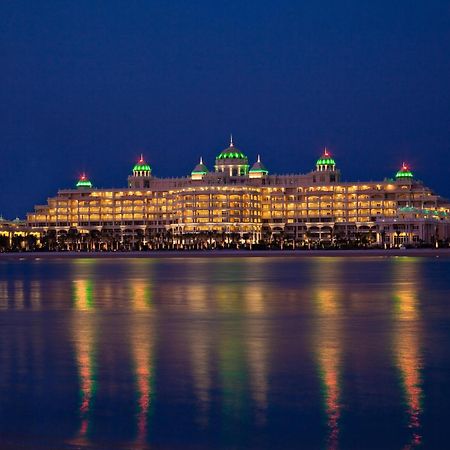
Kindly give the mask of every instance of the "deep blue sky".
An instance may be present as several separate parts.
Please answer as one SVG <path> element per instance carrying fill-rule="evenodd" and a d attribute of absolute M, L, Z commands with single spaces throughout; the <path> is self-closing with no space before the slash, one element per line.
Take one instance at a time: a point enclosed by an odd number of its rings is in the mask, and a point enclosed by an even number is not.
<path fill-rule="evenodd" d="M 188 175 L 201 154 L 211 169 L 215 155 L 227 145 L 231 131 L 237 145 L 253 160 L 259 152 L 271 172 L 308 172 L 325 144 L 330 148 L 346 180 L 382 179 L 393 175 L 403 160 L 408 161 L 419 178 L 445 196 L 450 196 L 450 1 L 352 0 L 330 1 L 167 1 L 24 1 L 4 0 L 0 4 L 0 213 L 7 217 L 22 216 L 36 204 L 44 202 L 60 188 L 73 186 L 78 174 L 85 170 L 99 187 L 123 186 L 135 160 L 142 150 L 157 176 Z"/>

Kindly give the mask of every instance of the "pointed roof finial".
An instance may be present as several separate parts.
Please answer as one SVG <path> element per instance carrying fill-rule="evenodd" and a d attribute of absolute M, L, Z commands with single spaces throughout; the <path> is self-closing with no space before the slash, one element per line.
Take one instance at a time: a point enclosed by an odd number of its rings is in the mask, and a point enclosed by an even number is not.
<path fill-rule="evenodd" d="M 201 156 L 200 159 L 200 164 L 203 164 L 203 160 Z"/>
<path fill-rule="evenodd" d="M 233 136 L 230 132 L 230 147 L 233 147 L 234 146 L 233 141 Z"/>
<path fill-rule="evenodd" d="M 329 156 L 328 150 L 326 146 L 324 149 L 324 156 Z"/>
<path fill-rule="evenodd" d="M 144 162 L 143 154 L 141 152 L 140 157 L 140 158 L 139 162 L 142 163 Z"/>
<path fill-rule="evenodd" d="M 260 163 L 261 162 L 259 153 L 257 156 L 257 162 Z"/>

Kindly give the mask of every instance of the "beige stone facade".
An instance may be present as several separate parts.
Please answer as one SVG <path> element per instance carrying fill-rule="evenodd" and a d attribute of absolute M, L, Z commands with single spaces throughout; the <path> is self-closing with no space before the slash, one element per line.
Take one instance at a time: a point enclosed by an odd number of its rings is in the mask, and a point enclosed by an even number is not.
<path fill-rule="evenodd" d="M 62 189 L 44 205 L 39 205 L 27 217 L 28 226 L 43 233 L 54 232 L 57 238 L 66 238 L 72 233 L 100 236 L 107 248 L 135 248 L 147 245 L 151 248 L 166 246 L 176 248 L 196 245 L 197 247 L 235 244 L 246 245 L 278 243 L 287 246 L 348 241 L 380 242 L 380 228 L 382 221 L 396 218 L 400 207 L 409 207 L 440 212 L 445 221 L 450 210 L 449 203 L 412 176 L 404 165 L 395 178 L 372 182 L 341 182 L 341 173 L 326 149 L 317 162 L 315 170 L 305 174 L 270 175 L 259 158 L 250 169 L 247 157 L 232 144 L 215 159 L 214 171 L 209 172 L 201 160 L 189 177 L 161 178 L 153 176 L 150 167 L 141 159 L 129 177 L 127 187 L 115 189 L 95 189 L 86 179 L 80 180 L 78 189 Z M 90 246 L 86 238 L 85 246 Z"/>

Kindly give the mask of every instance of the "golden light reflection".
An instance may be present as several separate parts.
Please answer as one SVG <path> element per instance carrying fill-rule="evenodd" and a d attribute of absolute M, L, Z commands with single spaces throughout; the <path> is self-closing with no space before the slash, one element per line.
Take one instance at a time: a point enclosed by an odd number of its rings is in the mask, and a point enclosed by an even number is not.
<path fill-rule="evenodd" d="M 422 330 L 420 322 L 419 297 L 417 282 L 420 278 L 418 272 L 420 265 L 418 260 L 410 259 L 406 260 L 402 259 L 394 262 L 393 273 L 395 278 L 394 307 L 395 320 L 394 337 L 394 345 L 395 361 L 400 374 L 405 399 L 407 406 L 408 424 L 411 434 L 410 442 L 403 448 L 410 449 L 418 446 L 422 443 L 421 426 L 422 402 L 423 391 L 422 386 L 421 370 L 423 364 L 420 346 Z"/>
<path fill-rule="evenodd" d="M 261 313 L 265 311 L 266 307 L 264 300 L 264 288 L 260 285 L 255 283 L 254 285 L 246 286 L 245 293 L 245 303 L 247 311 L 251 313 Z"/>
<path fill-rule="evenodd" d="M 199 283 L 192 283 L 186 286 L 186 292 L 182 294 L 187 296 L 187 297 L 190 308 L 193 312 L 206 312 L 211 306 L 208 301 L 208 292 L 207 285 Z"/>
<path fill-rule="evenodd" d="M 146 311 L 151 309 L 151 292 L 149 283 L 144 279 L 131 280 L 131 287 L 130 285 L 133 308 L 136 311 Z"/>
<path fill-rule="evenodd" d="M 328 430 L 327 443 L 327 449 L 337 449 L 339 440 L 339 423 L 342 409 L 341 400 L 342 390 L 341 385 L 342 339 L 341 319 L 339 312 L 341 295 L 340 286 L 334 280 L 340 276 L 337 272 L 339 261 L 318 260 L 315 266 L 314 277 L 316 287 L 313 292 L 313 297 L 316 308 L 317 318 L 315 333 L 315 345 L 320 377 L 323 389 Z"/>
<path fill-rule="evenodd" d="M 251 386 L 251 394 L 256 407 L 256 419 L 257 423 L 262 424 L 266 422 L 266 416 L 268 404 L 268 363 L 268 344 L 269 340 L 266 335 L 266 327 L 265 322 L 260 322 L 249 324 L 249 331 L 251 334 L 247 346 L 248 361 L 249 367 Z"/>
<path fill-rule="evenodd" d="M 78 279 L 73 281 L 73 286 L 74 290 L 73 294 L 74 306 L 77 310 L 84 311 L 90 310 L 94 308 L 93 289 L 93 284 L 91 280 L 82 279 Z"/>
<path fill-rule="evenodd" d="M 41 284 L 40 280 L 32 280 L 30 284 L 30 296 L 31 308 L 34 309 L 39 309 L 41 305 Z"/>
<path fill-rule="evenodd" d="M 207 337 L 207 331 L 202 328 L 196 328 L 192 330 L 190 338 L 192 361 L 192 374 L 195 394 L 199 408 L 198 424 L 204 427 L 207 425 L 209 416 L 209 408 L 211 400 L 210 396 L 210 392 L 212 385 L 211 374 L 210 370 L 211 364 L 210 346 Z"/>
<path fill-rule="evenodd" d="M 251 389 L 251 394 L 256 407 L 256 422 L 263 425 L 266 421 L 266 416 L 268 404 L 268 390 L 269 386 L 268 381 L 270 342 L 268 322 L 258 316 L 266 312 L 267 306 L 264 293 L 265 293 L 264 287 L 256 283 L 248 287 L 244 292 L 244 297 L 246 309 L 252 316 L 248 317 L 247 328 L 249 335 L 246 347 Z"/>
<path fill-rule="evenodd" d="M 0 309 L 7 309 L 8 307 L 8 281 L 6 280 L 2 280 L 4 281 L 0 281 Z"/>
<path fill-rule="evenodd" d="M 90 412 L 92 408 L 93 399 L 95 395 L 96 387 L 95 368 L 96 370 L 95 357 L 95 339 L 96 327 L 93 316 L 77 313 L 73 323 L 73 331 L 78 371 L 80 387 L 80 398 L 79 415 L 81 420 L 77 438 L 86 438 L 89 432 L 90 420 Z"/>
<path fill-rule="evenodd" d="M 16 280 L 14 283 L 14 300 L 15 308 L 18 309 L 22 309 L 25 307 L 24 300 L 25 296 L 24 295 L 24 284 L 22 280 Z"/>
<path fill-rule="evenodd" d="M 96 365 L 95 361 L 96 355 L 96 330 L 95 317 L 91 312 L 94 307 L 93 296 L 93 284 L 91 280 L 84 279 L 73 281 L 73 304 L 75 309 L 72 327 L 73 339 L 75 348 L 80 388 L 80 398 L 79 415 L 81 420 L 77 438 L 80 442 L 84 442 L 89 432 L 90 420 L 90 412 L 92 408 L 92 404 L 96 389 L 96 382 L 95 373 Z"/>
<path fill-rule="evenodd" d="M 137 431 L 136 442 L 140 444 L 145 443 L 148 435 L 148 416 L 152 401 L 153 390 L 154 368 L 153 358 L 154 348 L 154 330 L 152 321 L 147 316 L 138 317 L 133 322 L 131 334 L 131 342 L 135 368 L 136 386 L 138 397 L 137 426 Z"/>

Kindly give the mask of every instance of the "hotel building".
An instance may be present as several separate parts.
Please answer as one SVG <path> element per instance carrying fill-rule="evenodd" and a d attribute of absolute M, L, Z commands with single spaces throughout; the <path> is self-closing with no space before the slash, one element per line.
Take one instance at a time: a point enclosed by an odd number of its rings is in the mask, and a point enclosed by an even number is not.
<path fill-rule="evenodd" d="M 292 247 L 330 243 L 356 242 L 389 246 L 412 243 L 433 243 L 450 238 L 449 221 L 450 204 L 415 178 L 405 163 L 393 178 L 375 182 L 344 182 L 333 158 L 326 149 L 316 163 L 315 169 L 305 174 L 271 175 L 259 157 L 251 166 L 246 155 L 234 145 L 232 139 L 229 146 L 217 155 L 213 169 L 209 170 L 201 158 L 188 177 L 158 178 L 152 174 L 152 168 L 141 158 L 133 168 L 126 187 L 110 189 L 98 189 L 83 175 L 73 189 L 62 189 L 44 205 L 37 205 L 34 212 L 27 215 L 27 224 L 30 229 L 47 235 L 51 232 L 57 242 L 64 242 L 70 248 L 85 249 L 93 248 L 124 249 L 144 247 L 201 248 L 220 246 L 266 244 Z"/>

